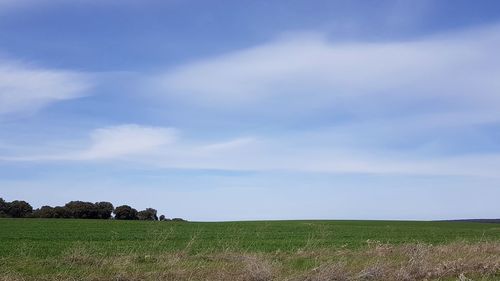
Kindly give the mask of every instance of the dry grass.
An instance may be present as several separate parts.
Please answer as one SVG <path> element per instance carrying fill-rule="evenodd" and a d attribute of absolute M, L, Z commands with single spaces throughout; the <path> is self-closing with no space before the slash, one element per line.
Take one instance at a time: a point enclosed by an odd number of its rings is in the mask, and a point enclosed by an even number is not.
<path fill-rule="evenodd" d="M 306 274 L 301 280 L 378 280 L 412 281 L 421 280 L 442 280 L 447 278 L 453 280 L 469 280 L 468 276 L 492 280 L 500 280 L 500 243 L 457 243 L 435 246 L 423 244 L 418 244 L 395 246 L 379 244 L 373 245 L 367 249 L 351 254 L 348 265 L 336 263 L 324 265 Z"/>
<path fill-rule="evenodd" d="M 56 259 L 39 261 L 27 260 L 19 260 L 17 267 L 6 261 L 0 264 L 0 281 L 43 280 L 88 280 L 96 281 L 113 280 L 117 281 L 160 280 L 215 280 L 248 281 L 286 280 L 303 281 L 317 281 L 382 280 L 386 281 L 413 280 L 500 280 L 500 242 L 458 243 L 444 245 L 414 244 L 396 245 L 389 245 L 377 243 L 369 243 L 367 247 L 357 250 L 338 249 L 334 250 L 302 250 L 294 254 L 286 253 L 236 253 L 232 251 L 189 255 L 186 251 L 151 255 L 130 254 L 110 257 L 95 255 L 83 245 L 78 245 Z M 33 275 L 26 271 L 18 270 L 21 266 L 50 270 L 44 274 Z M 305 266 L 296 266 L 298 261 L 307 262 Z"/>
<path fill-rule="evenodd" d="M 261 257 L 254 255 L 248 255 L 244 257 L 244 264 L 245 266 L 243 275 L 245 280 L 250 281 L 265 281 L 273 279 L 273 267 L 271 263 L 267 260 Z"/>
<path fill-rule="evenodd" d="M 303 279 L 305 281 L 346 281 L 351 280 L 350 273 L 345 264 L 341 263 L 331 264 L 325 265 L 315 269 L 306 275 Z"/>

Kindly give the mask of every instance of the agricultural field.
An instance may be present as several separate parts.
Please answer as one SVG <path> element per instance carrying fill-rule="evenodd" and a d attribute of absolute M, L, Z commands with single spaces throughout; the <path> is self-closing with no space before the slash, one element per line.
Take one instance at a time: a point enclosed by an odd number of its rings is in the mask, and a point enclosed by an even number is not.
<path fill-rule="evenodd" d="M 222 280 L 500 280 L 500 224 L 462 222 L 343 221 L 273 221 L 206 223 L 202 222 L 169 222 L 51 219 L 0 219 L 0 280 Z"/>

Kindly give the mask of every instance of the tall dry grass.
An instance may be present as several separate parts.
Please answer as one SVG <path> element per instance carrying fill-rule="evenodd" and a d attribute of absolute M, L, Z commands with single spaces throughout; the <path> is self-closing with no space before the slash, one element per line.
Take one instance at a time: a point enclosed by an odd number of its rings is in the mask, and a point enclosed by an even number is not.
<path fill-rule="evenodd" d="M 162 280 L 216 280 L 249 281 L 285 280 L 296 281 L 319 281 L 382 280 L 386 281 L 441 280 L 500 280 L 500 242 L 482 242 L 476 243 L 457 242 L 446 245 L 413 244 L 393 245 L 377 243 L 369 243 L 366 247 L 356 250 L 343 249 L 329 250 L 301 250 L 294 253 L 258 253 L 225 251 L 191 254 L 186 250 L 173 253 L 166 253 L 147 255 L 133 253 L 109 257 L 97 255 L 83 245 L 77 245 L 59 257 L 44 260 L 24 259 L 0 262 L 0 281 L 41 280 L 88 280 L 96 281 L 113 280 L 117 281 Z M 34 275 L 25 270 L 15 270 L 23 266 L 37 268 L 42 272 Z"/>

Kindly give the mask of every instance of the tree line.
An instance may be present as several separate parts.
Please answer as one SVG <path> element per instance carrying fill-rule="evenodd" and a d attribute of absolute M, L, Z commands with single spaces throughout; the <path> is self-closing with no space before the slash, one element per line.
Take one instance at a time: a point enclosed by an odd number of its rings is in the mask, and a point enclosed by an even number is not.
<path fill-rule="evenodd" d="M 15 200 L 9 203 L 0 197 L 0 218 L 62 218 L 85 219 L 111 219 L 124 220 L 177 221 L 186 221 L 180 218 L 167 219 L 163 214 L 158 217 L 156 209 L 150 208 L 146 208 L 145 210 L 139 211 L 127 205 L 122 205 L 115 208 L 111 202 L 96 202 L 96 203 L 80 201 L 71 201 L 62 206 L 50 207 L 52 206 L 43 206 L 35 210 L 27 201 Z"/>

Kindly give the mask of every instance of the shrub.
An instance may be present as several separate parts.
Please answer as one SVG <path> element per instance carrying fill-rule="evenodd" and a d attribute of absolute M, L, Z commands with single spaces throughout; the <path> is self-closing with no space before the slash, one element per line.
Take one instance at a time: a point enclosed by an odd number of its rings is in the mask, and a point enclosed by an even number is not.
<path fill-rule="evenodd" d="M 99 218 L 98 215 L 98 210 L 96 205 L 90 202 L 76 201 L 71 201 L 65 205 L 65 208 L 69 214 L 71 218 L 86 219 L 95 219 Z"/>
<path fill-rule="evenodd" d="M 16 200 L 9 203 L 7 203 L 7 212 L 8 216 L 15 218 L 20 218 L 27 217 L 31 215 L 33 211 L 33 209 L 31 205 L 25 201 L 22 201 Z"/>
<path fill-rule="evenodd" d="M 111 218 L 114 208 L 113 204 L 109 202 L 96 202 L 95 205 L 97 209 L 97 215 L 99 219 L 107 219 Z"/>
<path fill-rule="evenodd" d="M 35 211 L 29 203 L 17 200 L 9 203 L 0 197 L 0 218 L 7 218 L 11 217 L 16 218 L 65 218 L 88 219 L 111 219 L 113 213 L 116 219 L 123 220 L 159 220 L 156 209 L 148 208 L 139 212 L 135 209 L 127 205 L 120 206 L 115 209 L 112 203 L 104 201 L 94 203 L 81 201 L 71 201 L 62 206 L 50 207 L 52 206 L 43 206 Z M 163 221 L 168 220 L 163 214 L 160 218 Z M 175 219 L 178 221 L 185 221 L 181 219 Z"/>
<path fill-rule="evenodd" d="M 8 208 L 7 202 L 2 198 L 0 198 L 0 218 L 3 217 L 8 217 L 7 210 L 7 206 Z"/>
<path fill-rule="evenodd" d="M 33 213 L 33 217 L 38 218 L 52 218 L 56 217 L 56 213 L 54 208 L 49 206 L 43 206 L 39 209 L 36 209 Z"/>
<path fill-rule="evenodd" d="M 152 208 L 146 208 L 148 209 L 139 212 L 138 215 L 139 220 L 158 220 L 157 214 L 157 210 L 156 210 Z"/>
<path fill-rule="evenodd" d="M 138 218 L 138 214 L 137 210 L 127 205 L 121 205 L 123 206 L 116 207 L 114 211 L 115 217 L 115 219 L 122 220 L 137 220 Z"/>
<path fill-rule="evenodd" d="M 54 208 L 54 218 L 71 218 L 71 215 L 65 207 L 58 206 Z"/>

